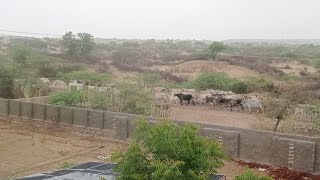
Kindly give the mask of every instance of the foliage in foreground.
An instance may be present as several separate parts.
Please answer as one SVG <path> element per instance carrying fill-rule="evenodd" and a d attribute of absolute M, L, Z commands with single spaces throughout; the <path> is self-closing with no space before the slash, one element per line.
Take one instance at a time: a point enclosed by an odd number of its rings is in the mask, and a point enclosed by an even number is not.
<path fill-rule="evenodd" d="M 244 174 L 235 177 L 235 180 L 273 180 L 273 178 L 265 176 L 261 176 L 252 172 L 253 171 L 247 170 L 243 173 Z"/>
<path fill-rule="evenodd" d="M 185 125 L 180 127 L 169 121 L 163 121 L 155 125 L 151 125 L 147 120 L 138 120 L 136 126 L 136 130 L 132 141 L 126 153 L 119 153 L 113 154 L 112 159 L 115 160 L 119 160 L 115 170 L 119 175 L 118 179 L 129 180 L 129 179 L 144 180 L 152 179 L 157 180 L 177 180 L 200 179 L 206 180 L 218 172 L 215 171 L 223 165 L 222 159 L 225 157 L 220 144 L 207 138 L 200 136 L 198 127 L 194 125 Z"/>

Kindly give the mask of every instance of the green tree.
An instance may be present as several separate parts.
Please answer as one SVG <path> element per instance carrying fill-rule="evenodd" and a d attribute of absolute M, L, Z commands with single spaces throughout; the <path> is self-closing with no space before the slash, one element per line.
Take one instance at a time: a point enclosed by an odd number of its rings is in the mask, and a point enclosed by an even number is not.
<path fill-rule="evenodd" d="M 62 43 L 66 49 L 66 53 L 71 56 L 73 56 L 77 53 L 78 43 L 75 35 L 70 31 L 68 33 L 67 31 L 63 37 L 62 42 Z"/>
<path fill-rule="evenodd" d="M 146 120 L 139 120 L 137 124 L 135 133 L 128 150 L 126 153 L 121 153 L 113 154 L 113 160 L 120 160 L 114 170 L 119 173 L 119 179 L 128 180 L 136 179 L 137 180 L 147 180 L 151 179 L 158 180 L 189 180 L 198 179 L 205 180 L 210 179 L 211 176 L 217 173 L 216 170 L 224 165 L 222 161 L 225 157 L 225 156 L 219 143 L 199 135 L 199 127 L 192 125 L 185 125 L 180 127 L 169 121 L 164 121 L 157 123 L 159 124 L 152 125 Z"/>
<path fill-rule="evenodd" d="M 217 55 L 225 49 L 226 49 L 226 46 L 222 43 L 224 42 L 219 42 L 215 41 L 211 44 L 210 45 L 208 49 L 209 51 L 209 57 L 213 60 L 215 59 Z"/>
<path fill-rule="evenodd" d="M 14 78 L 15 80 L 15 70 L 13 68 L 4 66 L 6 67 L 0 67 L 0 97 L 3 98 L 13 98 Z"/>
<path fill-rule="evenodd" d="M 83 32 L 84 33 L 78 33 L 79 41 L 79 48 L 82 55 L 88 55 L 93 49 L 95 45 L 94 40 L 94 38 L 91 34 Z"/>
<path fill-rule="evenodd" d="M 31 53 L 30 52 L 30 51 L 24 48 L 18 48 L 14 50 L 14 54 L 13 57 L 14 61 L 18 63 L 18 64 L 25 65 L 26 63 L 27 58 L 29 57 Z"/>

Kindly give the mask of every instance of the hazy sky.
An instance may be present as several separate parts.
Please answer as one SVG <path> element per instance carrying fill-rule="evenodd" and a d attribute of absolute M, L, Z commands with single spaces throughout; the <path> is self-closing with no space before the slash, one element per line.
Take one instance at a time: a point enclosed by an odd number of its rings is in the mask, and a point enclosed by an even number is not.
<path fill-rule="evenodd" d="M 82 32 L 87 32 L 92 34 L 96 37 L 111 38 L 120 38 L 191 39 L 207 39 L 212 40 L 235 39 L 306 39 L 311 38 L 316 39 L 320 39 L 320 0 L 0 0 L 0 29 L 33 32 L 56 34 L 63 34 L 67 31 Z"/>

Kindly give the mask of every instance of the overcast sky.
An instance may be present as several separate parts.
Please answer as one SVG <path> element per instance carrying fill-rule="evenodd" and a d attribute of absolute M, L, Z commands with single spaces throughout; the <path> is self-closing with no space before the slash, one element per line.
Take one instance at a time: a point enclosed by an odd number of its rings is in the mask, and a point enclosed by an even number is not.
<path fill-rule="evenodd" d="M 82 32 L 87 32 L 92 34 L 96 37 L 111 38 L 135 38 L 144 39 L 148 38 L 163 39 L 203 39 L 214 40 L 237 39 L 320 39 L 320 0 L 0 0 L 0 29 L 33 32 L 56 34 L 63 34 L 67 31 Z"/>

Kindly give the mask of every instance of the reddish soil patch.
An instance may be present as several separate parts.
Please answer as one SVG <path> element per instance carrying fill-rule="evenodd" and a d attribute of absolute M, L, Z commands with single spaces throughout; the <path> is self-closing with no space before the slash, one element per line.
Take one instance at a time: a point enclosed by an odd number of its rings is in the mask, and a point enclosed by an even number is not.
<path fill-rule="evenodd" d="M 237 161 L 239 165 L 248 167 L 254 169 L 265 169 L 267 174 L 272 177 L 276 180 L 304 180 L 309 179 L 314 180 L 318 180 L 320 179 L 320 175 L 314 175 L 310 173 L 304 172 L 295 171 L 285 167 L 273 167 L 269 165 L 265 165 L 256 163 L 253 163 L 241 161 Z"/>

